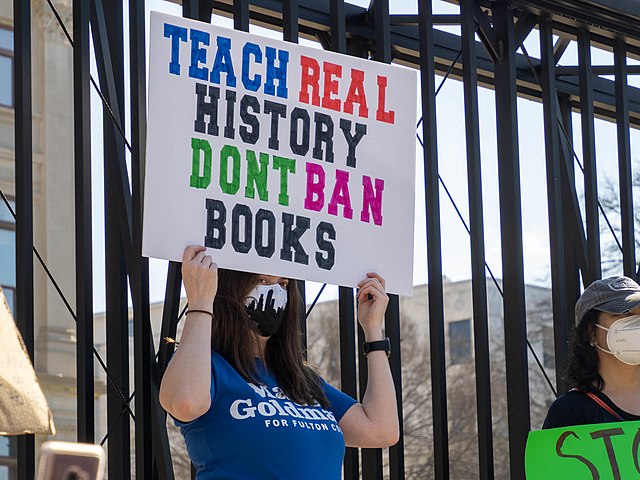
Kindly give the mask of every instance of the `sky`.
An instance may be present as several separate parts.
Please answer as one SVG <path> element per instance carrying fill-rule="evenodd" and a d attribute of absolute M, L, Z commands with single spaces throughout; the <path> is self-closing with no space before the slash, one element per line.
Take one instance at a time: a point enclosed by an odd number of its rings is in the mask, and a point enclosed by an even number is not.
<path fill-rule="evenodd" d="M 524 258 L 525 278 L 527 283 L 550 286 L 550 269 L 542 104 L 519 98 L 518 103 Z M 468 202 L 464 133 L 464 111 L 462 83 L 449 78 L 437 96 L 438 154 L 440 175 L 468 223 Z M 479 88 L 479 103 L 485 237 L 487 264 L 497 277 L 501 277 L 501 258 L 496 140 L 495 101 L 492 90 Z M 102 107 L 96 93 L 92 90 L 93 211 L 94 269 L 94 310 L 105 311 L 104 280 L 104 222 L 101 131 L 102 127 Z M 452 282 L 471 278 L 469 237 L 445 192 L 440 188 L 443 274 Z M 414 285 L 427 283 L 426 230 L 423 173 L 423 154 L 420 145 L 416 140 L 416 183 L 414 231 Z M 614 124 L 596 120 L 596 157 L 598 161 L 598 175 L 601 186 L 608 181 L 617 184 L 617 157 L 616 130 Z M 167 262 L 150 259 L 150 302 L 161 302 L 164 297 Z M 151 10 L 181 15 L 181 6 L 161 0 L 148 0 L 147 5 L 147 29 Z M 417 14 L 417 0 L 393 0 L 390 4 L 391 14 Z M 613 55 L 609 52 L 592 48 L 592 64 L 613 64 Z M 534 30 L 525 42 L 525 48 L 534 58 L 539 56 L 538 30 Z M 579 116 L 573 114 L 574 147 L 577 157 L 582 159 Z M 577 46 L 573 42 L 561 60 L 560 65 L 577 65 Z M 442 1 L 434 0 L 434 13 L 458 13 L 458 7 Z M 337 299 L 337 286 L 328 285 L 319 301 Z M 307 301 L 311 302 L 322 285 L 307 281 Z M 251 25 L 251 32 L 280 39 L 279 33 Z M 640 139 L 638 131 L 631 129 L 632 158 Z M 232 28 L 232 20 L 215 16 L 213 23 Z M 352 0 L 347 2 L 367 7 L 369 0 Z M 629 84 L 640 87 L 640 78 L 630 77 Z M 610 234 L 602 233 L 602 244 L 612 241 Z M 576 177 L 579 193 L 582 176 L 577 167 Z M 459 27 L 446 27 L 447 31 L 459 34 Z M 301 40 L 303 44 L 319 48 L 313 41 Z M 98 77 L 93 57 L 92 68 L 94 79 Z M 128 60 L 125 59 L 125 76 L 128 75 Z M 125 128 L 128 136 L 130 131 L 128 119 Z M 629 64 L 639 63 L 629 59 Z"/>

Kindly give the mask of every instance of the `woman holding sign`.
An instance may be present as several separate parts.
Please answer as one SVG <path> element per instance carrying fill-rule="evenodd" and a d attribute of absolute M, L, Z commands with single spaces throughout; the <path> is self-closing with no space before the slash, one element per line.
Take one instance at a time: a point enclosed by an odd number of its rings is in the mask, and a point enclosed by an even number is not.
<path fill-rule="evenodd" d="M 191 246 L 185 249 L 182 270 L 189 306 L 180 345 L 166 371 L 160 389 L 160 403 L 176 420 L 184 436 L 189 454 L 198 471 L 197 480 L 220 478 L 249 479 L 340 479 L 345 445 L 370 448 L 390 446 L 398 441 L 399 428 L 394 386 L 388 362 L 389 342 L 382 335 L 382 323 L 388 301 L 382 277 L 371 272 L 358 286 L 358 320 L 365 333 L 368 370 L 368 387 L 361 404 L 329 385 L 304 362 L 299 325 L 301 301 L 296 282 L 283 277 L 219 270 L 204 248 Z"/>
<path fill-rule="evenodd" d="M 593 282 L 578 299 L 575 310 L 576 327 L 570 350 L 568 376 L 575 386 L 571 391 L 555 400 L 548 412 L 543 428 L 634 420 L 640 420 L 640 285 L 628 277 L 611 277 Z"/>

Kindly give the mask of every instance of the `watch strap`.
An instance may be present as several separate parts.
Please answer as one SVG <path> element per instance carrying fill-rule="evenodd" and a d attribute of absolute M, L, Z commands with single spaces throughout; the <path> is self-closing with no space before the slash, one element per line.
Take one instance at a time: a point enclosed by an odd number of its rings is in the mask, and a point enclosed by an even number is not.
<path fill-rule="evenodd" d="M 365 342 L 363 350 L 366 357 L 370 352 L 382 350 L 385 351 L 388 357 L 390 356 L 391 350 L 390 340 L 387 336 L 385 339 L 377 341 L 369 342 Z"/>

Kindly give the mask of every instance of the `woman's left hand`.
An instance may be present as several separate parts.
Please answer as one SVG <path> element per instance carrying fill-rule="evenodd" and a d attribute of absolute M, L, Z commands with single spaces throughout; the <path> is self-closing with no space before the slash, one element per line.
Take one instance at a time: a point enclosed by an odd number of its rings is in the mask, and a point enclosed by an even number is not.
<path fill-rule="evenodd" d="M 368 342 L 381 339 L 382 325 L 389 299 L 385 290 L 385 279 L 376 273 L 370 272 L 365 279 L 358 283 L 358 291 L 357 295 L 358 307 L 358 321 L 362 327 Z M 369 338 L 371 337 L 381 337 L 379 338 Z"/>

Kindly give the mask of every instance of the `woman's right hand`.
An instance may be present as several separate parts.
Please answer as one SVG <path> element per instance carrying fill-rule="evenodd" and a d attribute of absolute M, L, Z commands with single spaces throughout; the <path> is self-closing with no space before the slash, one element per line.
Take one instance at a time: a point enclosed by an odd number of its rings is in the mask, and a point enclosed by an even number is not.
<path fill-rule="evenodd" d="M 217 290 L 218 284 L 217 264 L 213 260 L 211 256 L 205 254 L 207 247 L 191 245 L 185 248 L 182 260 L 182 274 L 183 282 L 187 296 L 189 308 L 211 311 Z"/>

